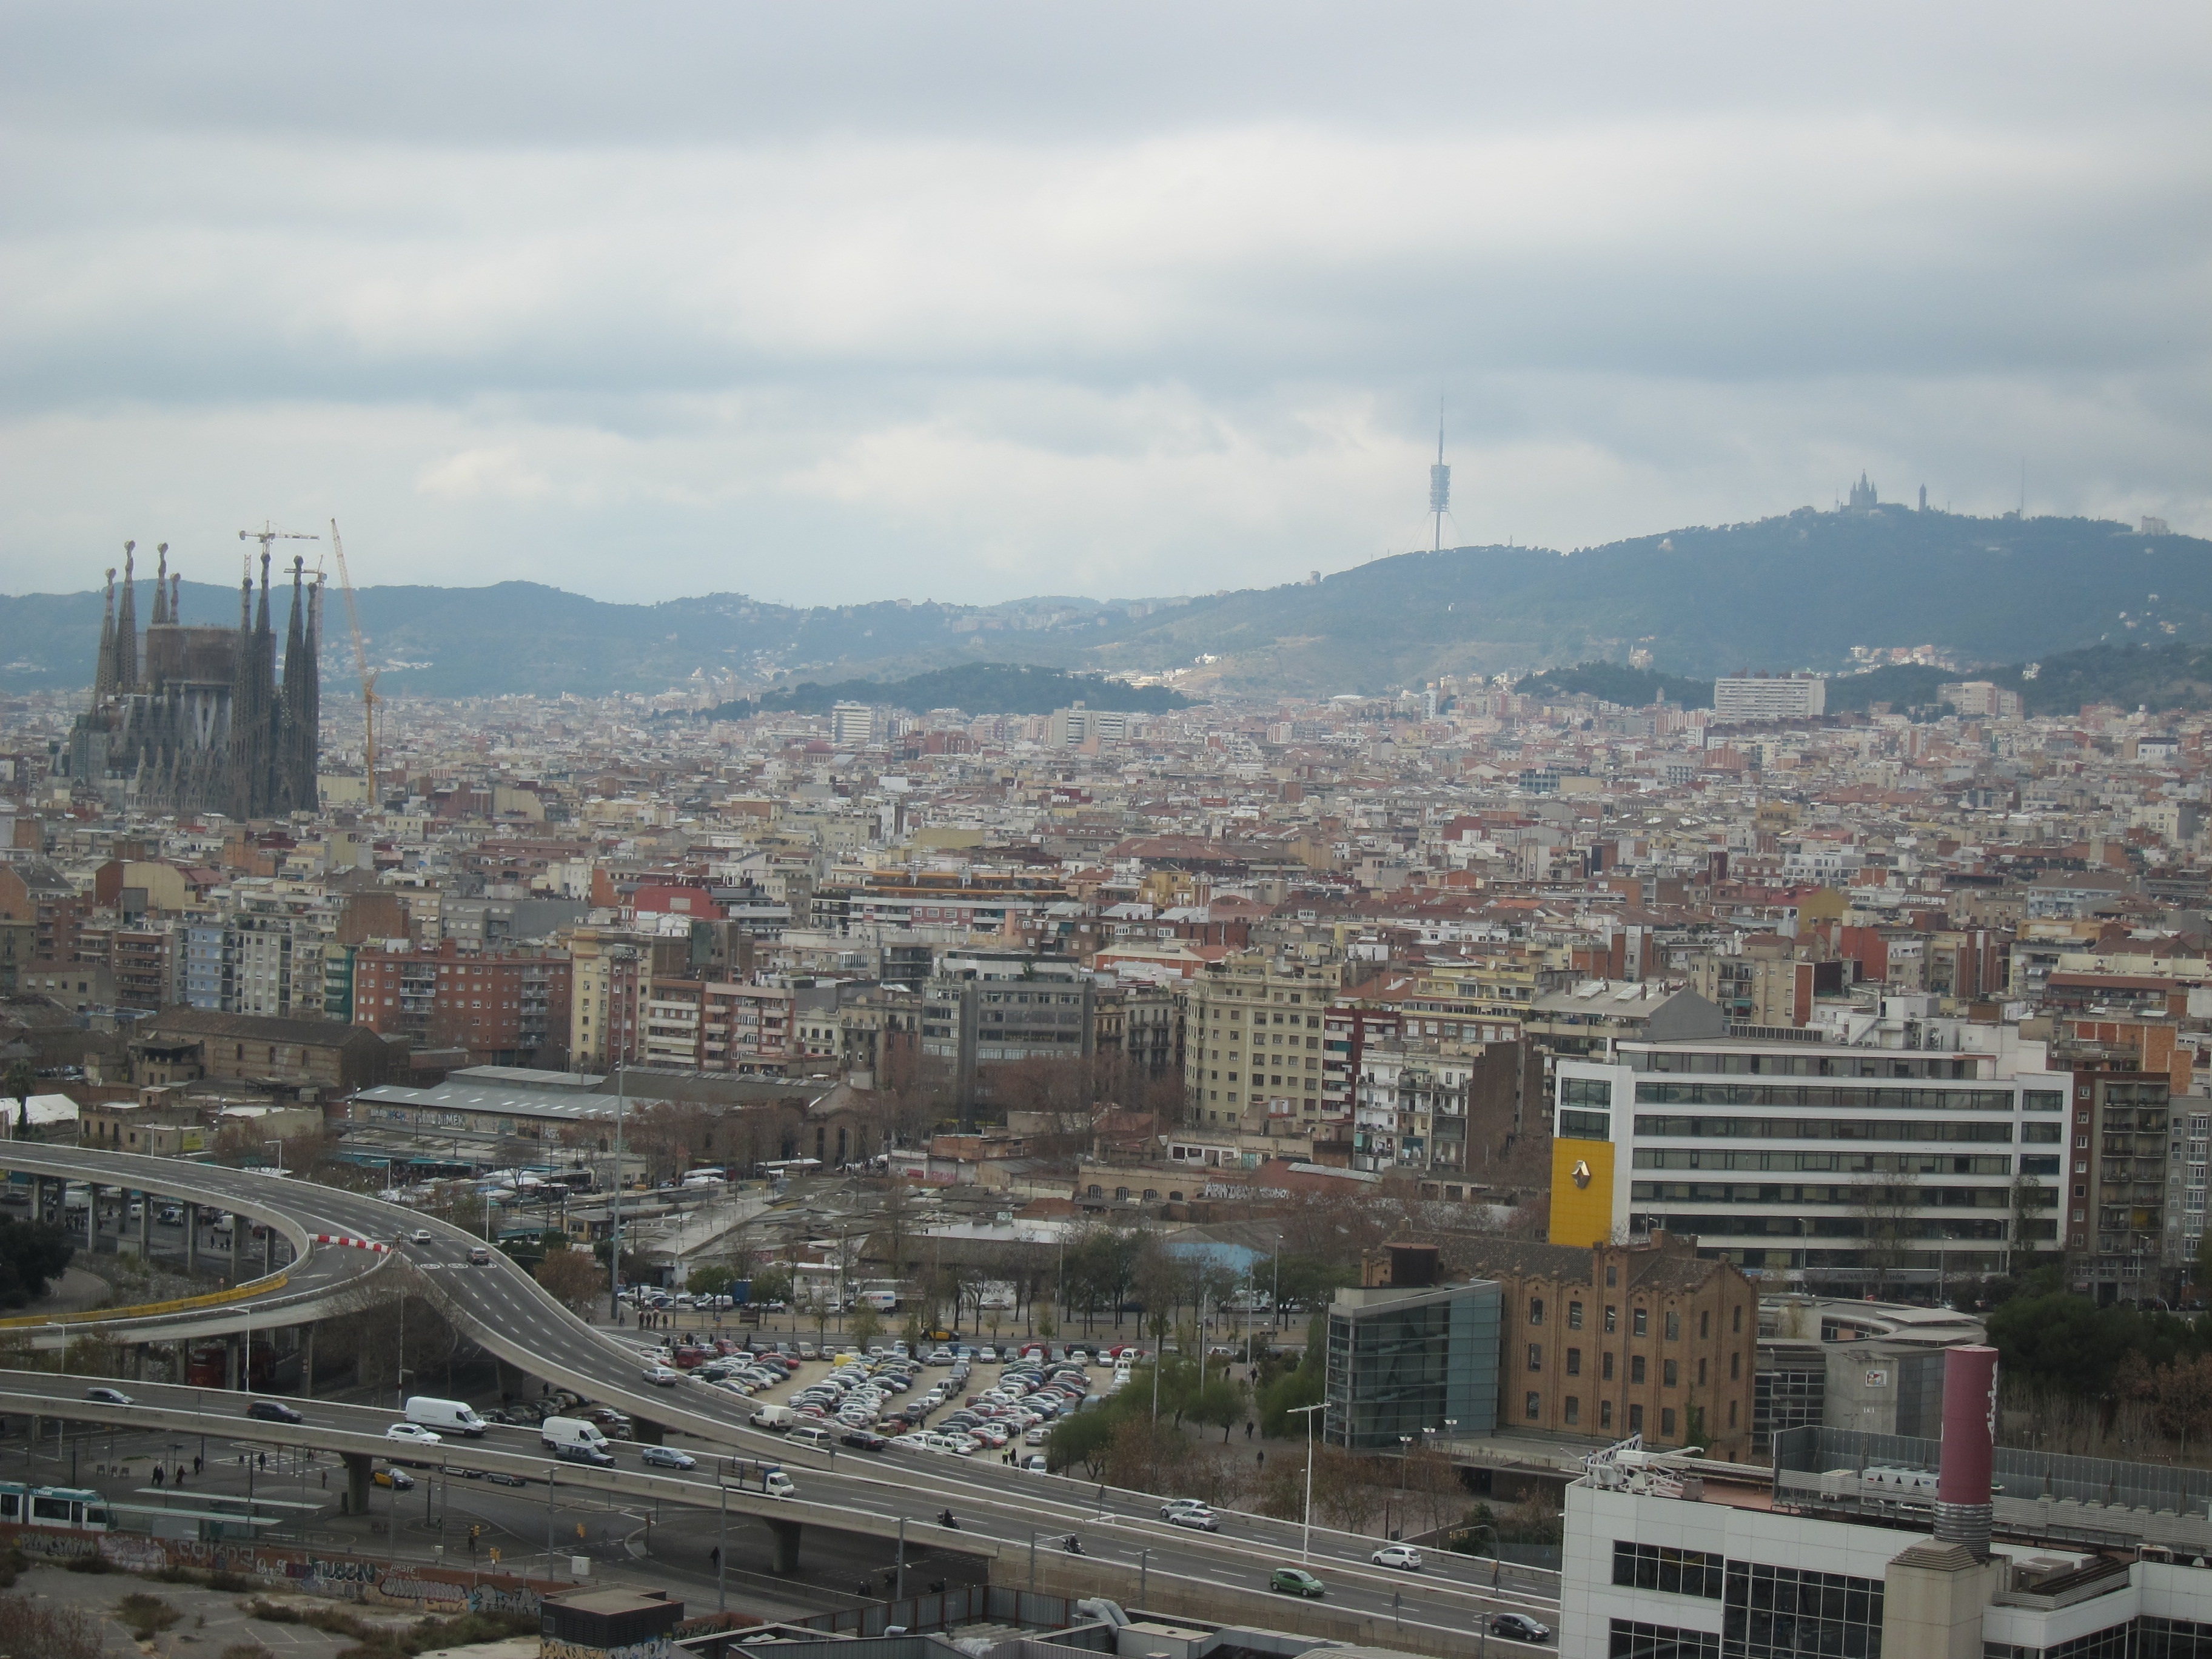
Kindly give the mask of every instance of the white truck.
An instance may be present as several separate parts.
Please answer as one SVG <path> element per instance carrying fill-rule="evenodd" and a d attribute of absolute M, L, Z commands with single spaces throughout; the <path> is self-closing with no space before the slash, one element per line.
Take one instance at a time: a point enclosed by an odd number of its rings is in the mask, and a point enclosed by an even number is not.
<path fill-rule="evenodd" d="M 489 1424 L 464 1402 L 428 1396 L 413 1396 L 404 1402 L 405 1420 L 443 1432 L 456 1432 L 470 1437 L 482 1437 Z"/>
<path fill-rule="evenodd" d="M 608 1443 L 596 1425 L 586 1419 L 557 1416 L 545 1418 L 539 1425 L 542 1443 L 549 1449 L 557 1450 L 564 1447 L 582 1447 L 604 1452 Z"/>

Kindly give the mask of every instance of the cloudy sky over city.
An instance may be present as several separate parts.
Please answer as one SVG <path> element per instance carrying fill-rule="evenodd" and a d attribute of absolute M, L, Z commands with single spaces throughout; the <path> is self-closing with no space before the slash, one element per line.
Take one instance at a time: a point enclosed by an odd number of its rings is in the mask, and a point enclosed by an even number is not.
<path fill-rule="evenodd" d="M 781 601 L 1156 595 L 1271 583 L 1427 544 L 1426 489 L 1441 396 L 1455 482 L 1449 541 L 1568 546 L 1832 502 L 1863 467 L 1885 494 L 1978 513 L 2027 507 L 2212 527 L 2212 404 L 2207 379 L 2212 150 L 2203 103 L 2212 8 L 2175 5 L 117 5 L 73 0 L 1 8 L 0 591 L 88 588 L 127 536 L 170 542 L 191 577 L 234 580 L 242 525 L 342 523 L 357 581 L 465 584 L 529 578 L 617 600 L 735 590 Z"/>

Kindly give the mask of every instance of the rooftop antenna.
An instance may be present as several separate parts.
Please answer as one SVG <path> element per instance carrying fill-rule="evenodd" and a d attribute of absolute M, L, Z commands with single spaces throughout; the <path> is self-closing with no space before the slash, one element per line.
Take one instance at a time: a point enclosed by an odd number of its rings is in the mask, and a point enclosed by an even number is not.
<path fill-rule="evenodd" d="M 1437 458 L 1431 471 L 1430 511 L 1434 519 L 1435 531 L 1432 551 L 1441 554 L 1441 520 L 1449 507 L 1450 468 L 1444 461 L 1444 400 L 1440 393 Z"/>

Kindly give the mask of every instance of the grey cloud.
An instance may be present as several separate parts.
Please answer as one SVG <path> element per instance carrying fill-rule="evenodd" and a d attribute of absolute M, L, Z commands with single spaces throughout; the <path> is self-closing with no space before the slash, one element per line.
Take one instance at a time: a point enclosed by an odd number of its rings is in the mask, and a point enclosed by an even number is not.
<path fill-rule="evenodd" d="M 1860 464 L 1985 505 L 2032 451 L 2056 507 L 2194 514 L 2206 507 L 2207 172 L 2197 99 L 2212 30 L 2201 7 L 1533 7 L 1034 6 L 171 8 L 19 6 L 1 21 L 0 449 L 0 586 L 169 514 L 210 533 L 265 511 L 357 514 L 403 577 L 531 574 L 602 593 L 747 586 L 776 598 L 1204 588 L 1350 560 L 1419 534 L 1422 454 L 1438 387 L 1450 392 L 1464 536 L 1578 542 L 1820 501 Z M 112 533 L 88 501 L 132 518 Z"/>

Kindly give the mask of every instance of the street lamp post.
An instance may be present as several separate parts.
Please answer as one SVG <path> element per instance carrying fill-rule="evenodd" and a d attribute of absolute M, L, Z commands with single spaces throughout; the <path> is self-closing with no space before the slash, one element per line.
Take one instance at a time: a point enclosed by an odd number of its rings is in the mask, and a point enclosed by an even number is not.
<path fill-rule="evenodd" d="M 1407 1480 L 1410 1464 L 1410 1449 L 1413 1440 L 1412 1436 L 1400 1436 L 1401 1449 L 1400 1492 L 1398 1496 L 1399 1532 L 1393 1534 L 1394 1540 L 1405 1530 Z"/>
<path fill-rule="evenodd" d="M 1313 1413 L 1326 1408 L 1326 1401 L 1290 1409 L 1305 1418 L 1307 1432 L 1307 1455 L 1304 1478 L 1304 1516 L 1301 1559 L 1303 1565 L 1310 1563 L 1311 1498 L 1314 1451 L 1313 1431 Z"/>
<path fill-rule="evenodd" d="M 619 1292 L 621 1279 L 621 1202 L 623 1181 L 623 1134 L 626 1087 L 626 1066 L 618 1060 L 615 1066 L 617 1083 L 617 1114 L 615 1122 L 613 1166 L 613 1186 L 611 1228 L 611 1240 L 610 1270 L 610 1323 L 619 1324 Z"/>
<path fill-rule="evenodd" d="M 1248 1278 L 1245 1314 L 1246 1334 L 1246 1360 L 1249 1375 L 1253 1363 L 1253 1329 L 1256 1310 L 1253 1305 L 1256 1301 L 1256 1261 L 1248 1267 Z"/>

